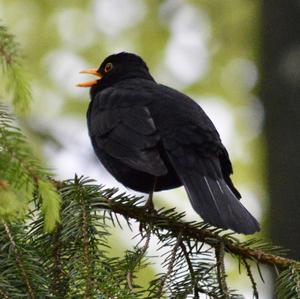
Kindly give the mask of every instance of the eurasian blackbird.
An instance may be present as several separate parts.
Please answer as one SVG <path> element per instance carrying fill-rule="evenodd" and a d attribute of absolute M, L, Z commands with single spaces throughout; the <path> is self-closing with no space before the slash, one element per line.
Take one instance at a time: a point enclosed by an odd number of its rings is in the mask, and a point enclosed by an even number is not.
<path fill-rule="evenodd" d="M 91 87 L 90 92 L 91 101 L 87 113 L 87 120 L 89 133 L 93 147 L 98 158 L 106 168 L 116 179 L 129 188 L 146 193 L 174 188 L 184 185 L 193 208 L 207 223 L 225 229 L 231 229 L 237 233 L 252 234 L 260 229 L 257 221 L 240 202 L 241 195 L 231 182 L 232 167 L 228 154 L 213 123 L 199 105 L 187 96 L 171 88 L 157 83 L 150 74 L 147 65 L 139 56 L 125 52 L 108 56 L 97 69 L 86 70 L 81 72 L 98 76 L 97 80 L 77 84 L 82 87 Z"/>

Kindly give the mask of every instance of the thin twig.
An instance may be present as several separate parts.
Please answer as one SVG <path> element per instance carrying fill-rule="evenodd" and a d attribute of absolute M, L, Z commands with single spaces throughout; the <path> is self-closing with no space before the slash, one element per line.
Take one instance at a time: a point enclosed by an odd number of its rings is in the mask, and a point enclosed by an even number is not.
<path fill-rule="evenodd" d="M 254 298 L 259 299 L 259 296 L 256 283 L 252 274 L 251 268 L 249 264 L 246 259 L 243 259 L 243 262 L 245 266 L 247 272 L 247 276 L 248 276 L 250 280 L 252 285 L 253 293 Z"/>
<path fill-rule="evenodd" d="M 157 294 L 157 298 L 161 298 L 165 284 L 166 281 L 169 276 L 172 272 L 174 264 L 174 263 L 176 259 L 177 250 L 180 245 L 182 237 L 182 233 L 180 232 L 178 235 L 177 240 L 171 252 L 171 256 L 170 260 L 168 264 L 167 272 L 165 273 L 161 279 L 161 281 Z"/>
<path fill-rule="evenodd" d="M 215 248 L 216 259 L 217 265 L 217 272 L 218 280 L 221 292 L 222 292 L 222 299 L 227 299 L 231 298 L 229 296 L 228 287 L 226 281 L 226 274 L 224 260 L 225 251 L 223 242 L 220 242 Z"/>
<path fill-rule="evenodd" d="M 195 299 L 199 299 L 199 290 L 197 285 L 198 283 L 196 278 L 195 275 L 191 260 L 190 260 L 188 252 L 187 253 L 186 247 L 183 241 L 181 241 L 180 244 L 180 246 L 185 257 L 189 270 L 191 277 L 192 284 L 194 291 L 194 297 Z"/>
<path fill-rule="evenodd" d="M 132 271 L 128 271 L 127 274 L 127 278 L 126 276 L 127 280 L 128 288 L 130 289 L 132 293 L 134 292 L 133 281 L 133 273 Z"/>
<path fill-rule="evenodd" d="M 5 231 L 8 237 L 12 247 L 15 254 L 16 263 L 18 266 L 25 283 L 27 292 L 30 299 L 35 299 L 36 297 L 33 290 L 30 279 L 29 278 L 26 272 L 23 264 L 21 260 L 21 255 L 17 248 L 17 247 L 16 243 L 8 226 L 5 221 L 2 220 L 2 223 L 5 229 Z"/>
<path fill-rule="evenodd" d="M 142 259 L 145 255 L 149 247 L 150 240 L 151 236 L 151 229 L 149 228 L 148 227 L 147 231 L 145 244 L 140 248 L 140 252 L 139 256 L 134 265 L 127 274 L 127 282 L 129 289 L 133 292 L 134 292 L 133 281 L 133 274 L 134 270 L 141 261 Z"/>
<path fill-rule="evenodd" d="M 195 275 L 195 274 L 189 254 L 183 241 L 180 244 L 180 246 L 185 257 L 189 270 L 190 273 L 193 286 L 194 294 L 194 298 L 196 299 L 200 298 L 199 296 L 199 292 L 207 295 L 213 298 L 218 298 L 215 293 L 210 292 L 207 290 L 198 285 L 198 280 Z M 213 269 L 209 269 L 209 271 Z M 212 266 L 215 267 L 215 266 L 216 265 Z M 200 278 L 199 280 L 201 280 Z"/>

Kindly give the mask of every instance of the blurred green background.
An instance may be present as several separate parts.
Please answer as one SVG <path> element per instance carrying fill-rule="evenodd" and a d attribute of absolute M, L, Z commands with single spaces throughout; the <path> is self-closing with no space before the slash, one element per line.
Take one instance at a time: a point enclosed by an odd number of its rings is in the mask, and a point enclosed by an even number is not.
<path fill-rule="evenodd" d="M 164 0 L 90 0 L 86 1 L 0 0 L 0 18 L 9 28 L 19 42 L 23 51 L 25 67 L 31 82 L 34 102 L 32 113 L 22 121 L 30 138 L 48 165 L 63 179 L 73 177 L 75 172 L 92 177 L 109 186 L 124 188 L 109 176 L 94 156 L 87 133 L 85 115 L 89 101 L 88 90 L 76 88 L 75 84 L 87 79 L 78 74 L 80 70 L 98 66 L 106 56 L 121 51 L 133 52 L 143 57 L 157 81 L 175 88 L 188 94 L 202 106 L 214 122 L 229 153 L 234 166 L 233 180 L 243 195 L 243 204 L 260 220 L 264 239 L 268 228 L 265 215 L 268 211 L 269 204 L 267 200 L 264 141 L 262 135 L 265 112 L 258 93 L 258 88 L 261 81 L 262 31 L 262 2 L 255 0 Z M 191 209 L 187 197 L 182 189 L 156 194 L 155 201 L 156 206 L 176 207 L 186 210 L 188 219 L 200 219 Z M 113 254 L 120 254 L 125 248 L 134 243 L 130 238 L 134 235 L 116 232 L 112 245 Z M 246 298 L 252 298 L 251 287 L 242 279 L 229 262 L 228 268 L 232 270 L 232 283 L 238 289 L 243 288 Z M 154 267 L 146 270 L 141 276 L 141 281 L 147 281 L 159 267 Z M 262 288 L 261 298 L 271 298 L 269 288 Z"/>

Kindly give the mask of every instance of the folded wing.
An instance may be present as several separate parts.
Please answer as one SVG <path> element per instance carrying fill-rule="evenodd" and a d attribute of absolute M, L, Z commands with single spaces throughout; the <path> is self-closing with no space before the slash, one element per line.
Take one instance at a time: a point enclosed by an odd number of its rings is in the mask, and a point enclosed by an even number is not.
<path fill-rule="evenodd" d="M 99 102 L 95 101 L 93 109 L 89 109 L 89 124 L 89 132 L 95 147 L 104 152 L 112 157 L 121 161 L 134 169 L 148 173 L 156 176 L 160 176 L 166 174 L 167 170 L 165 165 L 161 158 L 157 149 L 157 145 L 160 139 L 157 129 L 147 107 L 143 105 L 132 105 L 127 108 L 123 101 L 123 106 L 118 106 L 115 102 L 109 105 L 107 101 L 102 103 L 100 98 Z M 106 95 L 105 99 L 109 98 Z"/>

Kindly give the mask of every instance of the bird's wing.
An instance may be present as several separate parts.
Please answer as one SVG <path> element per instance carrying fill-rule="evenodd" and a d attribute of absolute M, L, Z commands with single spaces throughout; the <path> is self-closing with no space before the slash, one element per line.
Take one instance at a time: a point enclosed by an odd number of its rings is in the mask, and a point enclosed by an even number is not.
<path fill-rule="evenodd" d="M 165 148 L 172 165 L 180 178 L 186 190 L 193 207 L 205 221 L 213 225 L 227 229 L 229 228 L 241 233 L 249 234 L 259 230 L 259 225 L 252 215 L 244 208 L 224 178 L 223 171 L 220 161 L 219 155 L 223 153 L 222 145 L 218 137 L 217 132 L 207 131 L 200 127 L 195 125 L 182 127 L 177 129 L 175 133 L 164 136 L 163 141 L 164 148 Z"/>
<path fill-rule="evenodd" d="M 122 95 L 115 99 L 111 98 L 111 106 L 109 102 L 109 95 L 105 94 L 104 101 L 100 98 L 96 99 L 94 106 L 89 109 L 88 124 L 91 137 L 96 146 L 109 155 L 121 161 L 125 164 L 137 170 L 145 172 L 156 176 L 160 176 L 167 173 L 166 167 L 160 156 L 157 148 L 160 138 L 155 125 L 148 108 L 141 101 L 139 105 L 132 103 L 131 104 L 125 101 L 119 101 L 123 104 L 119 106 L 117 102 Z M 115 93 L 112 97 L 116 97 Z"/>
<path fill-rule="evenodd" d="M 218 161 L 218 168 L 221 168 L 221 174 L 226 183 L 237 198 L 241 198 L 241 196 L 234 186 L 230 178 L 232 171 L 232 166 L 227 152 L 221 141 L 220 137 L 213 123 L 201 107 L 191 99 L 185 95 L 173 89 L 160 84 L 157 93 L 156 98 L 165 98 L 165 100 L 152 108 L 154 113 L 155 119 L 162 120 L 158 125 L 162 123 L 168 125 L 162 130 L 162 134 L 165 132 L 175 132 L 175 139 L 178 140 L 178 150 L 180 151 L 182 143 L 183 147 L 191 145 L 193 148 L 197 149 L 197 155 L 203 157 L 209 153 Z M 162 115 L 160 111 L 171 111 L 168 116 Z M 220 171 L 220 169 L 216 169 L 215 171 Z M 155 108 L 159 105 L 159 109 Z M 165 118 L 169 116 L 169 120 Z"/>
<path fill-rule="evenodd" d="M 241 198 L 241 194 L 239 192 L 235 187 L 230 177 L 233 173 L 232 165 L 227 151 L 225 147 L 221 144 L 220 143 L 220 148 L 218 152 L 218 155 L 222 172 L 224 180 L 236 197 L 239 199 Z"/>

